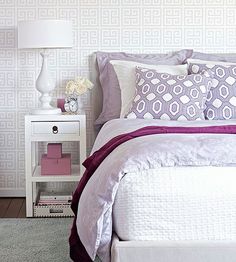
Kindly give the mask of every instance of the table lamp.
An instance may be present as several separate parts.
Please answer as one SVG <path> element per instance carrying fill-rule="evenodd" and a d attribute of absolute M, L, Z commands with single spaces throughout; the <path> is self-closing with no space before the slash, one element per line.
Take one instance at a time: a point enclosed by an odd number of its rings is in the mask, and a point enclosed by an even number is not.
<path fill-rule="evenodd" d="M 42 57 L 42 65 L 41 70 L 38 77 L 36 81 L 36 88 L 41 94 L 39 99 L 40 103 L 40 107 L 31 111 L 32 114 L 60 114 L 62 109 L 53 107 L 50 103 L 51 99 L 50 93 L 55 87 L 55 83 L 52 79 L 48 70 L 47 61 L 49 53 L 48 54 L 48 49 L 55 48 L 53 49 L 62 48 L 70 48 L 73 46 L 72 31 L 72 24 L 70 21 L 58 20 L 38 20 L 34 21 L 20 21 L 18 24 L 18 48 L 23 49 L 43 49 L 40 53 Z"/>

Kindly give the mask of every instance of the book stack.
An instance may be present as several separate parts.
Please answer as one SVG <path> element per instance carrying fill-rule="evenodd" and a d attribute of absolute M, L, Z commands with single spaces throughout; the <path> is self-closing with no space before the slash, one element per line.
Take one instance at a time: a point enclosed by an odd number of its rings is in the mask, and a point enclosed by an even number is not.
<path fill-rule="evenodd" d="M 58 205 L 70 205 L 72 200 L 72 193 L 68 193 L 60 192 L 62 193 L 54 192 L 41 192 L 39 196 L 38 202 L 38 206 Z"/>

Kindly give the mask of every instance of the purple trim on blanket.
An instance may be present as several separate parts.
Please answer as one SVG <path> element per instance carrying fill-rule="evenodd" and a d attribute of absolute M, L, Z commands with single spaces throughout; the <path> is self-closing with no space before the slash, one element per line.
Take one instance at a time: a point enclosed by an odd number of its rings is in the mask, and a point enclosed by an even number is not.
<path fill-rule="evenodd" d="M 76 223 L 76 219 L 79 200 L 85 186 L 90 178 L 105 158 L 117 147 L 121 144 L 134 138 L 144 136 L 158 134 L 180 133 L 184 133 L 188 134 L 193 133 L 197 133 L 236 134 L 236 125 L 227 125 L 223 126 L 219 126 L 197 127 L 178 127 L 156 126 L 150 126 L 146 127 L 133 131 L 129 133 L 119 135 L 113 138 L 98 150 L 85 160 L 83 164 L 86 168 L 86 170 L 83 176 L 80 181 L 78 186 L 74 194 L 71 207 L 75 215 L 74 221 L 72 226 L 71 233 L 69 240 L 70 246 L 70 255 L 72 260 L 76 262 L 90 262 L 92 261 L 81 242 L 77 233 Z"/>

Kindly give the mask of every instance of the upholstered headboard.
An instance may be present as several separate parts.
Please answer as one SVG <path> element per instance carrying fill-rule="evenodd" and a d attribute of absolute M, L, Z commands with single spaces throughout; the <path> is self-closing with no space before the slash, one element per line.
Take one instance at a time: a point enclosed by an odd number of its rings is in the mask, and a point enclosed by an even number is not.
<path fill-rule="evenodd" d="M 92 98 L 92 102 L 91 100 L 93 110 L 93 114 L 94 120 L 96 120 L 101 112 L 102 110 L 102 90 L 99 79 L 98 66 L 96 58 L 96 53 L 92 53 L 89 57 L 89 59 L 90 79 L 94 85 L 94 88 Z"/>

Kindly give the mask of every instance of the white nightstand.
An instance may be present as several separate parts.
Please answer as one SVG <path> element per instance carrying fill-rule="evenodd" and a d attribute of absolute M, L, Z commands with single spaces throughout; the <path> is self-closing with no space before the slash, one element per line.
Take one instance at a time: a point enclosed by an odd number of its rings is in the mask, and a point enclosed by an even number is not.
<path fill-rule="evenodd" d="M 60 115 L 25 115 L 25 163 L 26 185 L 26 217 L 33 217 L 33 205 L 36 200 L 37 194 L 37 182 L 77 182 L 79 181 L 84 170 L 82 163 L 86 157 L 86 118 L 85 114 L 75 115 L 64 114 Z M 38 149 L 38 142 L 65 142 L 68 141 L 79 141 L 80 161 L 77 165 L 72 165 L 72 174 L 65 176 L 54 175 L 52 176 L 47 175 L 41 176 L 41 168 L 39 164 Z"/>

